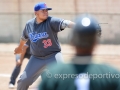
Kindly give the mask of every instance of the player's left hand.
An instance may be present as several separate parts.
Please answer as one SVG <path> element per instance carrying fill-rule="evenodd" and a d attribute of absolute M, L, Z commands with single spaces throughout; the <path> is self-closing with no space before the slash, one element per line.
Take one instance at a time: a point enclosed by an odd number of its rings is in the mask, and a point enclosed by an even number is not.
<path fill-rule="evenodd" d="M 15 48 L 14 53 L 14 54 L 18 54 L 22 53 L 22 48 L 19 47 Z"/>

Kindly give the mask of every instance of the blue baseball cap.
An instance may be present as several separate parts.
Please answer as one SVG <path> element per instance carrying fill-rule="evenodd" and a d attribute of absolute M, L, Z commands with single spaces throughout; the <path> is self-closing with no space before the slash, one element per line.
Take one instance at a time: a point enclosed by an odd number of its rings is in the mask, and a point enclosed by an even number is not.
<path fill-rule="evenodd" d="M 37 3 L 34 7 L 34 11 L 43 10 L 43 9 L 52 10 L 52 8 L 48 8 L 46 4 L 44 2 L 41 2 Z"/>

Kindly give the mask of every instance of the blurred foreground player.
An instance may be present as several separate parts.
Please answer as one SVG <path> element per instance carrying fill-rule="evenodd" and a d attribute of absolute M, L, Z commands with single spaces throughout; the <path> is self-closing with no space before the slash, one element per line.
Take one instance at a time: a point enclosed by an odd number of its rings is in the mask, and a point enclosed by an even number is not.
<path fill-rule="evenodd" d="M 78 16 L 76 23 L 76 25 L 73 30 L 71 38 L 72 45 L 75 47 L 76 53 L 75 57 L 73 58 L 71 63 L 69 64 L 59 64 L 58 66 L 52 65 L 49 69 L 49 75 L 51 75 L 51 77 L 47 77 L 43 79 L 39 87 L 39 90 L 120 90 L 120 72 L 113 68 L 109 66 L 100 64 L 94 64 L 90 61 L 92 61 L 92 53 L 97 43 L 97 38 L 98 40 L 101 33 L 101 29 L 98 23 L 95 18 L 94 18 L 90 15 L 83 15 L 79 17 Z M 48 76 L 48 73 L 45 74 Z"/>
<path fill-rule="evenodd" d="M 31 53 L 30 55 L 30 50 L 29 45 L 30 47 L 30 42 L 29 39 L 23 47 L 22 53 L 20 54 L 16 54 L 16 65 L 11 75 L 10 81 L 9 84 L 9 88 L 12 89 L 13 89 L 16 81 L 16 79 L 18 76 L 20 72 L 22 63 L 25 58 L 30 59 Z"/>

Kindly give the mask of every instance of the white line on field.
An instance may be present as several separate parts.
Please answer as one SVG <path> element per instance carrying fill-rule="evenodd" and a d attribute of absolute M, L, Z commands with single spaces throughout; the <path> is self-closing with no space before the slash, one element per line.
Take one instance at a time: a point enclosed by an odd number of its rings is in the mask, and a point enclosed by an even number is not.
<path fill-rule="evenodd" d="M 10 77 L 12 75 L 10 74 L 0 74 L 0 77 Z"/>
<path fill-rule="evenodd" d="M 11 74 L 0 74 L 0 77 L 11 77 Z M 41 76 L 38 77 L 41 78 Z"/>

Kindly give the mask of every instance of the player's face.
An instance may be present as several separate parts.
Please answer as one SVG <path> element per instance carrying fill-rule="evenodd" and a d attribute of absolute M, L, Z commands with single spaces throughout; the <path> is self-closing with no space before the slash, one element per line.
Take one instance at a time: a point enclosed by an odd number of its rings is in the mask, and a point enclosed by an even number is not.
<path fill-rule="evenodd" d="M 48 10 L 46 9 L 41 10 L 37 11 L 36 15 L 39 19 L 46 20 L 48 16 Z"/>

